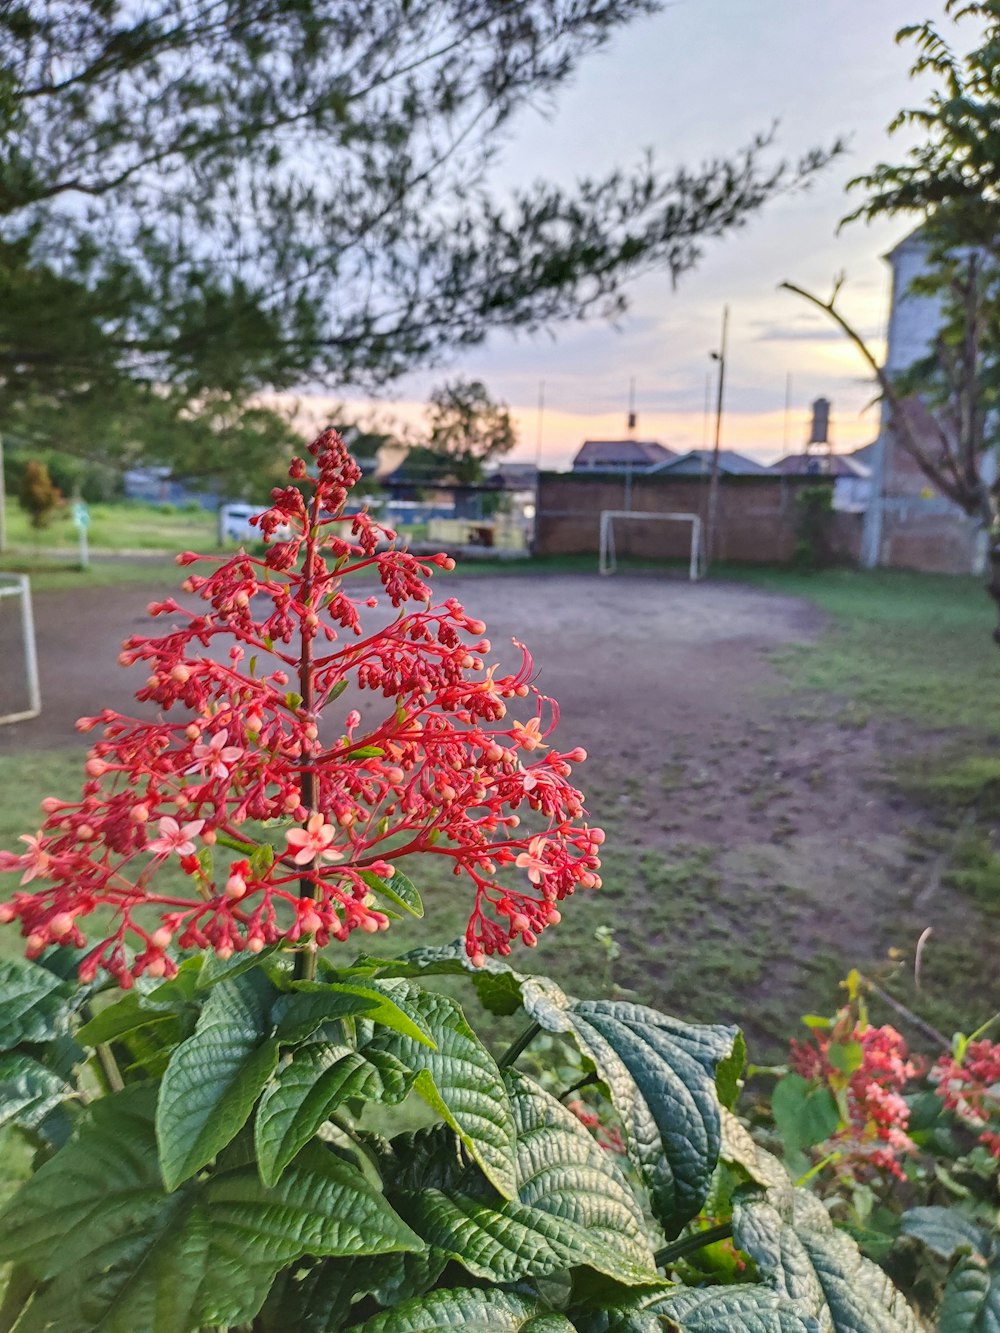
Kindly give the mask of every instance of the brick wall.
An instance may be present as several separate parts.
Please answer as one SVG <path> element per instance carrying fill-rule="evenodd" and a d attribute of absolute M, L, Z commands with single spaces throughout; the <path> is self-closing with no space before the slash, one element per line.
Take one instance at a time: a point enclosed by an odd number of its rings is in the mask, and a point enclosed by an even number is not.
<path fill-rule="evenodd" d="M 535 551 L 545 555 L 598 552 L 601 510 L 630 509 L 635 512 L 678 512 L 698 514 L 704 521 L 707 512 L 708 478 L 632 477 L 629 504 L 624 476 L 543 473 L 539 478 Z M 818 481 L 815 477 L 752 476 L 720 479 L 717 560 L 756 563 L 783 563 L 791 560 L 796 545 L 797 491 Z M 653 558 L 686 558 L 690 549 L 690 528 L 682 523 L 617 523 L 614 529 L 617 554 Z M 860 516 L 838 513 L 832 525 L 832 537 L 836 553 L 855 559 L 860 537 Z"/>

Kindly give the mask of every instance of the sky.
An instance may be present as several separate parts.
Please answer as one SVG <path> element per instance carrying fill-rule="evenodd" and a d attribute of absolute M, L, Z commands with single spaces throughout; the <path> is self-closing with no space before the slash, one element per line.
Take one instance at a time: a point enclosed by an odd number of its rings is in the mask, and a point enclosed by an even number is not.
<path fill-rule="evenodd" d="M 869 443 L 878 432 L 872 385 L 856 352 L 824 315 L 778 287 L 787 279 L 827 297 L 836 274 L 847 277 L 839 305 L 879 350 L 888 316 L 889 280 L 883 256 L 911 227 L 903 221 L 836 228 L 860 196 L 845 194 L 846 181 L 882 160 L 899 161 L 908 142 L 901 133 L 889 138 L 885 128 L 901 107 L 921 104 L 928 88 L 907 76 L 915 49 L 894 42 L 899 27 L 930 17 L 952 32 L 959 50 L 969 47 L 973 34 L 943 18 L 943 0 L 673 0 L 662 12 L 619 31 L 605 49 L 585 59 L 549 114 L 525 108 L 514 124 L 494 177 L 497 189 L 543 177 L 569 186 L 576 177 L 636 163 L 648 147 L 664 170 L 730 153 L 777 120 L 777 152 L 791 157 L 845 135 L 850 147 L 804 192 L 775 199 L 741 231 L 707 245 L 701 264 L 674 288 L 666 275 L 650 274 L 629 285 L 630 312 L 613 326 L 599 321 L 560 327 L 553 336 L 491 335 L 484 346 L 457 355 L 446 368 L 407 377 L 382 404 L 352 399 L 349 409 L 362 414 L 376 409 L 402 423 L 419 423 L 430 387 L 457 374 L 479 378 L 510 407 L 520 437 L 513 457 L 565 469 L 585 438 L 624 438 L 631 380 L 634 384 L 639 436 L 681 451 L 710 444 L 713 424 L 705 404 L 714 391 L 712 351 L 719 348 L 723 307 L 730 308 L 722 445 L 768 462 L 804 447 L 811 401 L 820 395 L 832 400 L 832 446 L 842 452 Z M 311 406 L 319 419 L 326 403 L 317 399 Z"/>

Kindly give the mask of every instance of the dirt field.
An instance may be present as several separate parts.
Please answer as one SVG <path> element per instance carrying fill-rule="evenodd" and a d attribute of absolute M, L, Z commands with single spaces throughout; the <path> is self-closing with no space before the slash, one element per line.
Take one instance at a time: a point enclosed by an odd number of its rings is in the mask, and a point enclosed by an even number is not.
<path fill-rule="evenodd" d="M 563 926 L 544 939 L 536 963 L 571 979 L 584 970 L 592 988 L 612 981 L 687 1018 L 746 1021 L 762 1055 L 804 1009 L 830 1010 L 837 1003 L 836 982 L 851 964 L 877 969 L 893 945 L 907 953 L 927 923 L 946 939 L 957 929 L 954 906 L 937 893 L 924 861 L 912 855 L 911 834 L 920 813 L 879 778 L 886 753 L 899 754 L 911 741 L 897 723 L 859 722 L 841 702 L 791 694 L 767 656 L 773 649 L 821 635 L 825 618 L 808 602 L 727 584 L 691 585 L 658 577 L 512 576 L 449 580 L 446 589 L 487 621 L 495 646 L 523 637 L 536 660 L 539 687 L 561 701 L 563 744 L 585 744 L 591 757 L 580 774 L 594 817 L 608 829 L 606 890 L 568 908 Z M 40 595 L 36 601 L 44 712 L 36 721 L 0 728 L 0 755 L 24 755 L 17 781 L 32 783 L 32 754 L 86 744 L 72 729 L 75 718 L 104 706 L 131 711 L 130 673 L 114 664 L 120 638 L 151 626 L 144 609 L 155 589 L 127 587 Z M 4 670 L 0 704 L 11 704 L 17 670 Z M 601 925 L 615 934 L 595 948 L 592 934 Z M 976 931 L 976 921 L 964 911 L 961 929 Z"/>

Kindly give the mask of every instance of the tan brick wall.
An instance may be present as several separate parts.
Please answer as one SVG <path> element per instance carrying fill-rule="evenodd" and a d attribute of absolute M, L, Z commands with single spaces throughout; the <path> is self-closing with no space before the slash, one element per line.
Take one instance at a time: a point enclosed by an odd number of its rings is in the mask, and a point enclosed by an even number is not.
<path fill-rule="evenodd" d="M 794 494 L 804 485 L 816 485 L 816 478 L 750 477 L 721 479 L 719 489 L 719 526 L 717 560 L 756 563 L 782 563 L 790 560 L 795 550 L 797 510 Z M 625 478 L 566 474 L 542 474 L 539 480 L 535 549 L 539 554 L 598 553 L 600 511 L 626 508 Z M 638 512 L 689 512 L 707 516 L 708 479 L 652 477 L 631 480 L 631 510 Z M 617 554 L 653 558 L 685 558 L 690 550 L 689 530 L 684 524 L 617 523 L 615 531 Z M 835 548 L 856 556 L 854 525 L 839 523 L 853 515 L 837 515 L 833 526 Z"/>

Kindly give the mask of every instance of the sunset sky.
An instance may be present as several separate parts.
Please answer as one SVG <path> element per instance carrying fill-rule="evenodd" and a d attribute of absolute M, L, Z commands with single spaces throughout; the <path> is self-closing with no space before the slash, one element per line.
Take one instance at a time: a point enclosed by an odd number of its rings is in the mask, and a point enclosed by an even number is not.
<path fill-rule="evenodd" d="M 826 295 L 837 272 L 847 273 L 842 307 L 878 347 L 888 312 L 888 270 L 881 256 L 910 229 L 905 223 L 835 229 L 855 197 L 845 195 L 845 182 L 882 159 L 899 160 L 907 143 L 900 133 L 890 140 L 885 128 L 900 107 L 921 103 L 927 89 L 907 78 L 914 48 L 893 41 L 898 27 L 929 17 L 948 24 L 961 51 L 973 43 L 975 27 L 948 23 L 939 0 L 677 0 L 661 13 L 621 31 L 605 51 L 588 59 L 550 117 L 526 110 L 517 120 L 495 177 L 497 187 L 544 176 L 568 185 L 577 176 L 635 162 L 650 147 L 663 168 L 696 164 L 709 155 L 731 152 L 777 119 L 779 151 L 792 156 L 841 135 L 850 136 L 850 149 L 805 193 L 777 199 L 742 232 L 708 246 L 700 267 L 673 289 L 665 275 L 641 278 L 630 288 L 631 312 L 616 328 L 596 322 L 557 329 L 554 338 L 493 335 L 485 346 L 457 357 L 448 367 L 402 381 L 385 407 L 402 421 L 418 421 L 429 388 L 451 374 L 475 375 L 512 408 L 521 435 L 515 458 L 534 459 L 538 442 L 540 381 L 545 383 L 540 449 L 543 466 L 567 467 L 583 439 L 623 437 L 631 376 L 635 378 L 639 438 L 657 439 L 677 451 L 702 446 L 706 437 L 706 381 L 726 302 L 731 310 L 723 445 L 769 461 L 805 442 L 810 401 L 821 394 L 833 400 L 833 447 L 847 450 L 871 441 L 877 429 L 871 386 L 854 351 L 833 327 L 796 297 L 776 289 L 787 279 Z M 785 422 L 786 383 L 790 374 L 792 411 Z"/>

